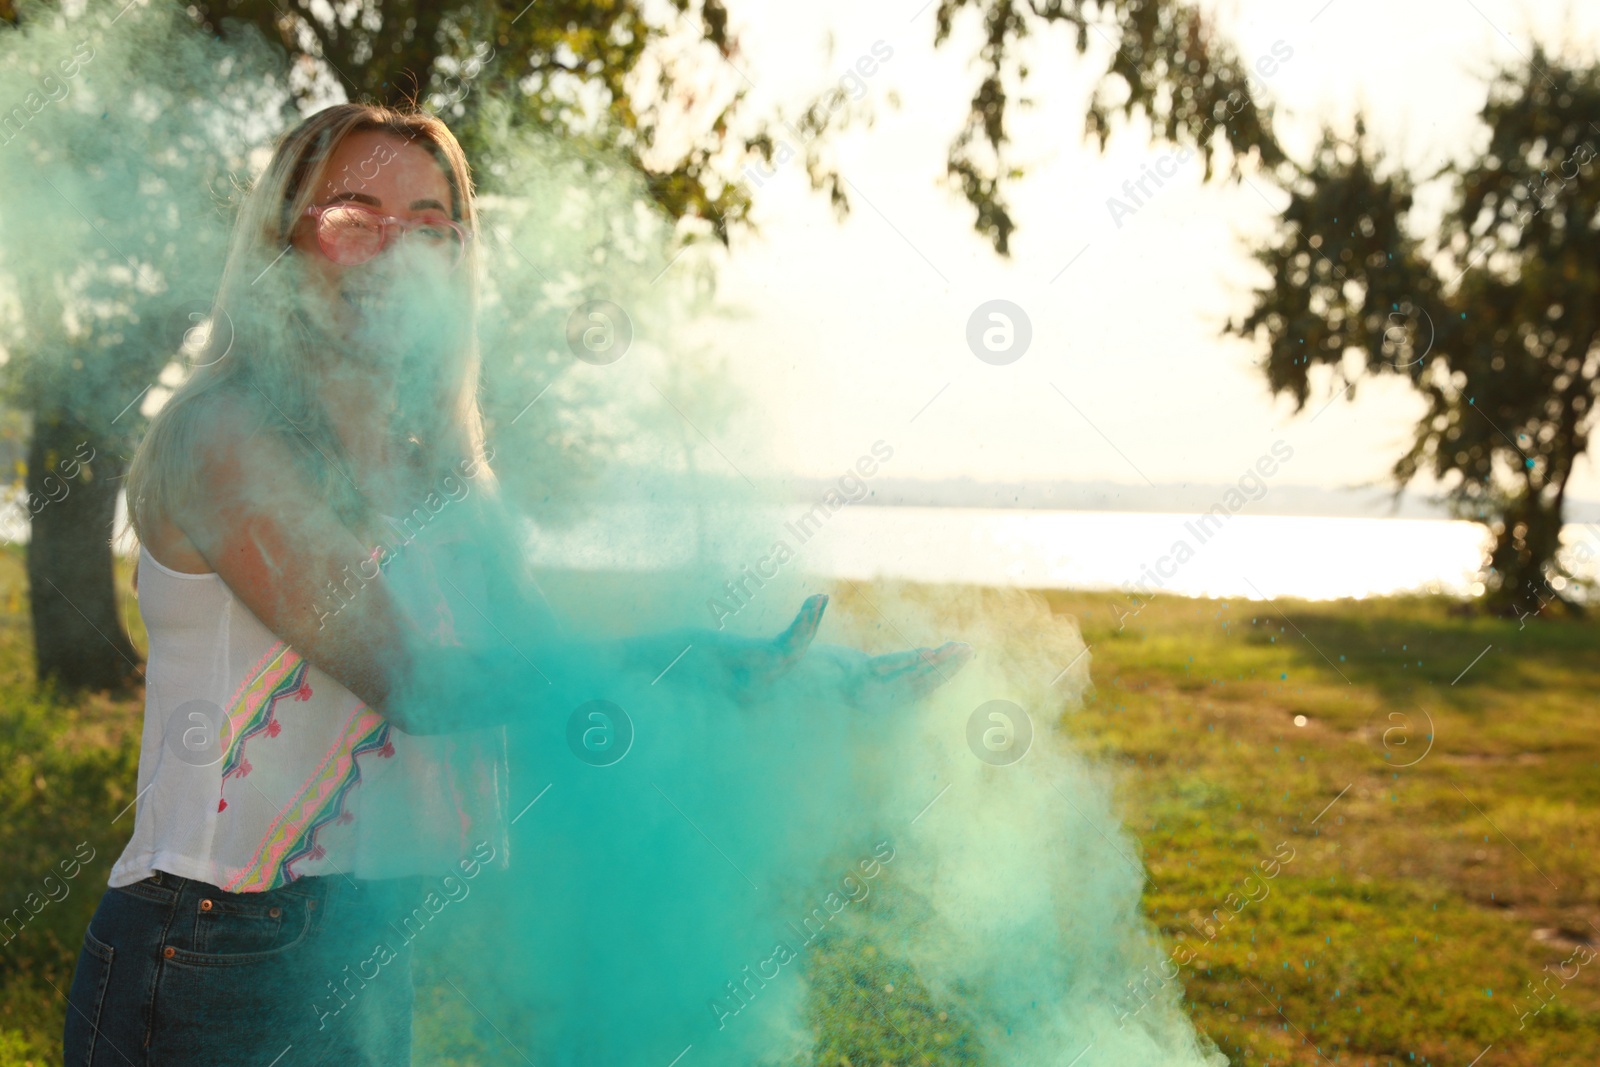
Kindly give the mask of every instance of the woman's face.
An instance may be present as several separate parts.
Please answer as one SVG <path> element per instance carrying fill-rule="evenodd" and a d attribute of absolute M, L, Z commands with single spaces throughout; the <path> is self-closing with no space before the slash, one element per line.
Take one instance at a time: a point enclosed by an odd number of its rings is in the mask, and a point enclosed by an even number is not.
<path fill-rule="evenodd" d="M 396 282 L 407 281 L 428 291 L 419 275 L 450 270 L 437 249 L 415 250 L 422 242 L 404 240 L 401 231 L 391 231 L 382 252 L 364 262 L 345 266 L 327 257 L 318 240 L 316 219 L 302 216 L 292 231 L 292 242 L 304 267 L 310 310 L 324 328 L 348 340 L 381 338 L 405 302 L 396 299 Z M 346 136 L 327 159 L 313 205 L 353 204 L 408 221 L 450 221 L 451 188 L 438 162 L 428 149 L 387 131 L 359 131 Z"/>

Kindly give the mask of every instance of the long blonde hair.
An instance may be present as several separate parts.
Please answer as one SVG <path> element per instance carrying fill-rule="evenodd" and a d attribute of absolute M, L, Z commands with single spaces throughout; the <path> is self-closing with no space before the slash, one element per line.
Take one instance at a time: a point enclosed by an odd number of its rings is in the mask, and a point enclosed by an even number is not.
<path fill-rule="evenodd" d="M 345 450 L 317 393 L 316 362 L 339 357 L 319 346 L 302 318 L 290 310 L 299 307 L 293 271 L 271 269 L 290 250 L 293 227 L 313 201 L 329 157 L 347 135 L 361 131 L 386 131 L 421 145 L 435 156 L 451 188 L 451 214 L 470 234 L 461 270 L 468 305 L 459 345 L 428 368 L 432 388 L 407 387 L 411 402 L 400 412 L 416 476 L 425 481 L 440 477 L 463 461 L 474 461 L 493 480 L 485 464 L 482 417 L 478 399 L 480 359 L 475 328 L 479 280 L 478 227 L 469 167 L 460 144 L 442 121 L 428 114 L 361 104 L 340 104 L 319 111 L 280 138 L 265 172 L 251 187 L 240 208 L 211 312 L 209 336 L 192 360 L 194 368 L 157 413 L 133 457 L 126 478 L 129 520 L 141 541 L 157 516 L 170 515 L 198 489 L 195 467 L 197 401 L 217 390 L 227 390 L 260 415 L 260 429 L 278 433 L 294 445 L 307 474 L 344 520 L 358 530 L 375 520 L 372 508 L 354 487 Z"/>

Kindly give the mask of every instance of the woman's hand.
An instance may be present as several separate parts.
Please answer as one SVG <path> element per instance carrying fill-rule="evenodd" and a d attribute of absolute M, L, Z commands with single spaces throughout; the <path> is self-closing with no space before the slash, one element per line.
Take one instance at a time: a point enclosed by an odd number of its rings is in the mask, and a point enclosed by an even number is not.
<path fill-rule="evenodd" d="M 887 709 L 911 703 L 950 680 L 973 655 L 972 647 L 963 643 L 948 642 L 936 648 L 922 648 L 872 656 L 844 646 L 831 645 L 813 646 L 812 642 L 827 604 L 826 595 L 808 597 L 790 627 L 772 639 L 721 637 L 714 646 L 713 657 L 736 699 L 746 700 L 788 675 L 825 696 L 859 709 Z"/>
<path fill-rule="evenodd" d="M 863 710 L 888 710 L 914 702 L 951 680 L 974 655 L 972 646 L 959 642 L 947 642 L 935 648 L 926 647 L 873 656 L 845 646 L 821 645 L 813 647 L 809 657 L 815 661 L 823 680 L 824 692 L 852 707 Z"/>
<path fill-rule="evenodd" d="M 808 597 L 790 626 L 773 639 L 746 638 L 730 635 L 717 635 L 711 649 L 714 666 L 737 700 L 747 700 L 798 666 L 811 645 L 827 603 L 827 595 L 819 594 Z"/>

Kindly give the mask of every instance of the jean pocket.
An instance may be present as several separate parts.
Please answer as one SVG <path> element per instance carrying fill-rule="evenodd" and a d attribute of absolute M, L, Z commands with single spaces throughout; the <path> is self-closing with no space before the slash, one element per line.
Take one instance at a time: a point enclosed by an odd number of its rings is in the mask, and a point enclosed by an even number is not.
<path fill-rule="evenodd" d="M 86 1067 L 96 1062 L 96 1046 L 108 1046 L 108 1039 L 101 1034 L 102 1011 L 115 954 L 114 949 L 94 936 L 91 930 L 86 930 L 79 958 L 69 990 L 63 1042 L 63 1059 L 67 1067 Z M 108 1057 L 102 1056 L 98 1062 L 106 1062 Z"/>
<path fill-rule="evenodd" d="M 270 892 L 257 894 L 218 893 L 198 900 L 194 906 L 192 939 L 188 948 L 174 947 L 171 958 L 197 965 L 232 965 L 250 963 L 278 956 L 298 946 L 308 935 L 313 919 L 308 899 L 298 894 L 283 894 Z"/>

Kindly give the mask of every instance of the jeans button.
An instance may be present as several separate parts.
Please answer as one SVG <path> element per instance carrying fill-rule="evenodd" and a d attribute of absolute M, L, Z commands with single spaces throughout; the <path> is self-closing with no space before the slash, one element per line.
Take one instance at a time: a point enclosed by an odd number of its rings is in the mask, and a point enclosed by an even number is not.
<path fill-rule="evenodd" d="M 209 899 L 203 899 L 199 905 L 200 911 L 210 911 L 213 907 L 213 902 Z"/>
<path fill-rule="evenodd" d="M 275 906 L 270 908 L 268 913 L 270 917 L 275 919 L 280 918 L 283 910 L 279 907 Z"/>
<path fill-rule="evenodd" d="M 163 949 L 163 954 L 164 958 L 172 958 L 175 954 L 175 948 L 171 946 L 168 946 Z"/>

